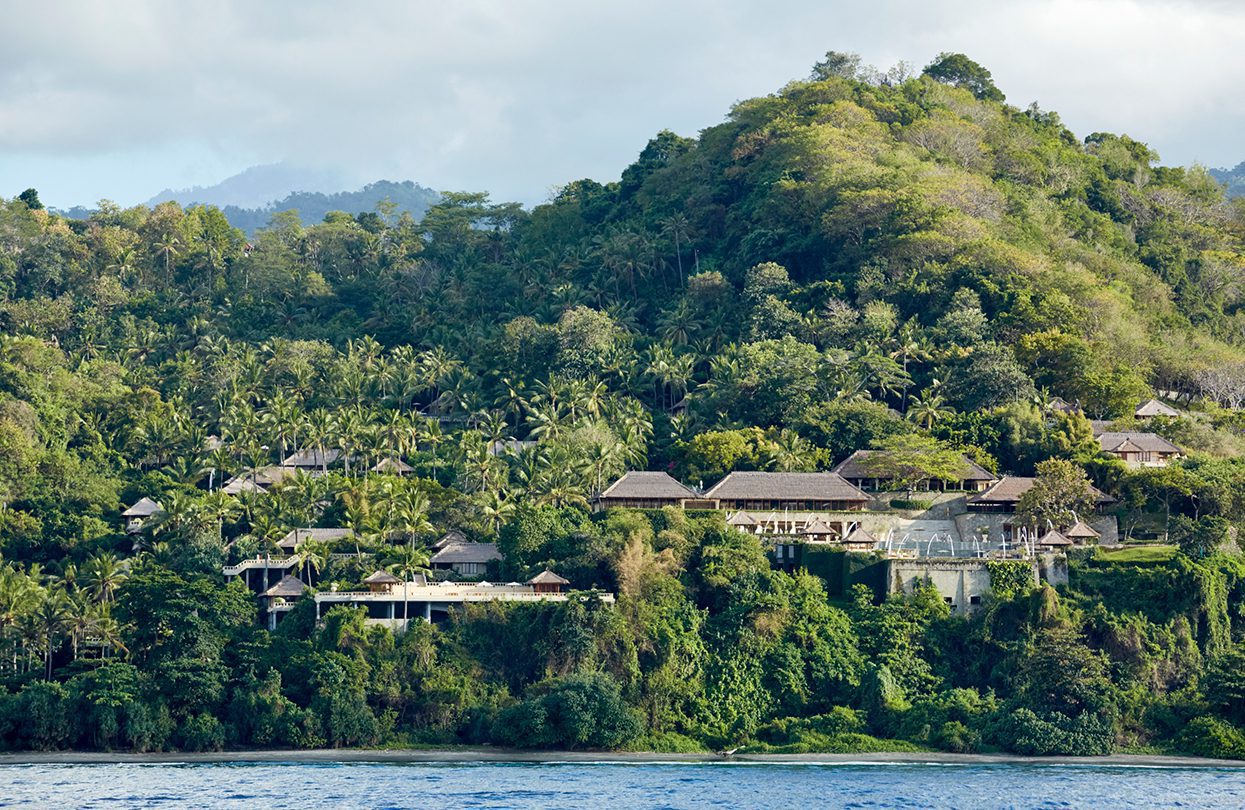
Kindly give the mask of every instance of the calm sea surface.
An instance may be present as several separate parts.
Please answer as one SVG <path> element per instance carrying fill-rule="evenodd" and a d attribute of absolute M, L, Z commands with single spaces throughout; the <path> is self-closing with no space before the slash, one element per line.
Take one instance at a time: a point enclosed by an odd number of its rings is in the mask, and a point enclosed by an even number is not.
<path fill-rule="evenodd" d="M 123 807 L 406 808 L 551 808 L 880 807 L 1245 807 L 1245 771 L 1224 769 L 1003 765 L 805 765 L 709 763 L 701 764 L 310 764 L 249 763 L 239 764 L 0 765 L 0 807 Z"/>

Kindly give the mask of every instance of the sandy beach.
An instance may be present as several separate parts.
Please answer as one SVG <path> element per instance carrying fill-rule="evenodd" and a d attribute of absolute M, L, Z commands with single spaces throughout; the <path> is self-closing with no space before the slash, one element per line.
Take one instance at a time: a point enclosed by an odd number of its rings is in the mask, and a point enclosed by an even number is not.
<path fill-rule="evenodd" d="M 1119 766 L 1123 767 L 1228 768 L 1245 770 L 1245 761 L 1173 756 L 1121 754 L 1101 757 L 1029 757 L 1000 754 L 903 753 L 815 754 L 740 754 L 729 756 L 714 754 L 674 754 L 641 752 L 537 751 L 482 749 L 411 749 L 389 750 L 360 749 L 258 750 L 194 753 L 42 752 L 0 753 L 0 766 L 43 764 L 97 764 L 310 763 L 613 763 L 621 764 L 700 763 L 740 764 L 754 763 L 822 765 L 873 764 L 973 765 L 992 764 L 1051 766 Z"/>

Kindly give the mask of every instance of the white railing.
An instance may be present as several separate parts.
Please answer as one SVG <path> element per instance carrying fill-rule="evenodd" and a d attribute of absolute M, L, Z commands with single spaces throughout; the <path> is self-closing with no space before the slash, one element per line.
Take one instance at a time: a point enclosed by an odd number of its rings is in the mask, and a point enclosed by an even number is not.
<path fill-rule="evenodd" d="M 250 570 L 258 568 L 288 568 L 297 561 L 297 557 L 290 556 L 285 558 L 271 557 L 267 558 L 261 557 L 252 558 L 231 566 L 223 566 L 222 570 L 225 576 L 231 576 L 239 574 L 246 570 Z"/>

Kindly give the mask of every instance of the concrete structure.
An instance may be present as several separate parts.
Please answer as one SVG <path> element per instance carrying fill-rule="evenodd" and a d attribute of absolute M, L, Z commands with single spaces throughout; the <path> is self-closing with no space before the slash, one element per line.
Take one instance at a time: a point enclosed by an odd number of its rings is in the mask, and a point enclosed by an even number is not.
<path fill-rule="evenodd" d="M 887 561 L 887 592 L 895 594 L 910 594 L 926 583 L 932 584 L 955 613 L 967 613 L 976 610 L 992 592 L 988 559 L 961 558 L 952 559 L 908 558 L 893 558 Z M 1053 586 L 1065 585 L 1067 581 L 1067 561 L 1065 555 L 1048 553 L 1026 559 L 1035 584 L 1045 581 Z"/>
<path fill-rule="evenodd" d="M 324 592 L 315 595 L 317 620 L 334 605 L 344 605 L 367 610 L 367 623 L 384 625 L 396 630 L 404 630 L 409 621 L 421 620 L 431 622 L 439 621 L 447 617 L 450 610 L 468 603 L 562 601 L 572 598 L 591 598 L 588 594 L 571 594 L 547 591 L 538 592 L 535 585 L 512 583 L 505 584 L 477 583 L 472 584 L 450 583 L 403 583 L 399 582 L 382 591 Z M 614 595 L 607 593 L 597 593 L 596 597 L 607 603 L 613 603 Z"/>
<path fill-rule="evenodd" d="M 306 585 L 295 576 L 286 575 L 277 584 L 260 594 L 261 604 L 265 626 L 270 630 L 275 630 L 280 619 L 291 610 L 296 600 L 300 598 L 307 589 Z"/>
<path fill-rule="evenodd" d="M 285 577 L 288 571 L 298 566 L 299 558 L 295 556 L 259 556 L 231 565 L 223 566 L 222 572 L 226 578 L 241 577 L 248 588 L 261 596 L 267 587 Z"/>

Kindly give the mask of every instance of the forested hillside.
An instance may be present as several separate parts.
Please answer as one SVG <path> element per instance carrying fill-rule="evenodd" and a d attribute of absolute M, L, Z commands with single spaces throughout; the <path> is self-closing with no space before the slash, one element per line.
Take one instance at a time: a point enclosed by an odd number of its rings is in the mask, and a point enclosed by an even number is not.
<path fill-rule="evenodd" d="M 0 203 L 0 670 L 0 737 L 8 746 L 134 748 L 478 742 L 559 747 L 1002 750 L 1085 754 L 1147 747 L 1245 757 L 1245 687 L 1239 682 L 1245 567 L 1232 551 L 1245 514 L 1245 311 L 1245 209 L 1203 171 L 1163 167 L 1144 143 L 1118 134 L 1072 134 L 1053 112 L 1008 106 L 984 69 L 960 55 L 942 55 L 920 77 L 858 69 L 856 60 L 832 53 L 805 79 L 737 106 L 696 138 L 659 132 L 615 182 L 573 181 L 532 211 L 476 193 L 443 193 L 424 215 L 330 212 L 307 226 L 281 213 L 249 239 L 215 207 L 104 208 L 83 221 L 48 214 L 33 191 Z M 1143 528 L 1172 542 L 1145 559 L 1075 552 L 1070 584 L 1059 591 L 999 576 L 992 599 L 973 616 L 952 615 L 935 593 L 889 598 L 826 573 L 774 569 L 759 538 L 727 527 L 721 513 L 589 511 L 590 500 L 626 469 L 667 469 L 693 485 L 735 470 L 824 471 L 856 451 L 897 442 L 932 454 L 956 451 L 997 474 L 1067 469 L 1112 496 L 1123 533 Z M 253 594 L 222 579 L 220 565 L 269 553 L 291 528 L 351 527 L 353 539 L 300 552 L 322 588 L 358 589 L 376 567 L 407 575 L 427 565 L 427 544 L 452 528 L 499 545 L 506 580 L 554 569 L 579 590 L 604 589 L 619 598 L 471 608 L 444 624 L 394 634 L 340 608 L 319 624 L 305 600 L 272 632 L 257 627 Z M 1187 453 L 1172 467 L 1132 469 L 1100 451 L 1089 419 L 1132 427 L 1137 403 L 1155 395 L 1184 409 L 1152 427 Z M 295 448 L 340 449 L 346 464 L 234 497 L 220 481 L 254 474 Z M 139 535 L 124 535 L 121 511 L 146 496 L 163 505 Z M 379 460 L 402 458 L 412 477 L 367 472 Z M 1080 407 L 1052 412 L 1054 396 Z"/>
<path fill-rule="evenodd" d="M 1210 170 L 1211 175 L 1226 187 L 1228 197 L 1236 197 L 1245 196 L 1245 161 L 1231 169 L 1214 169 Z"/>

